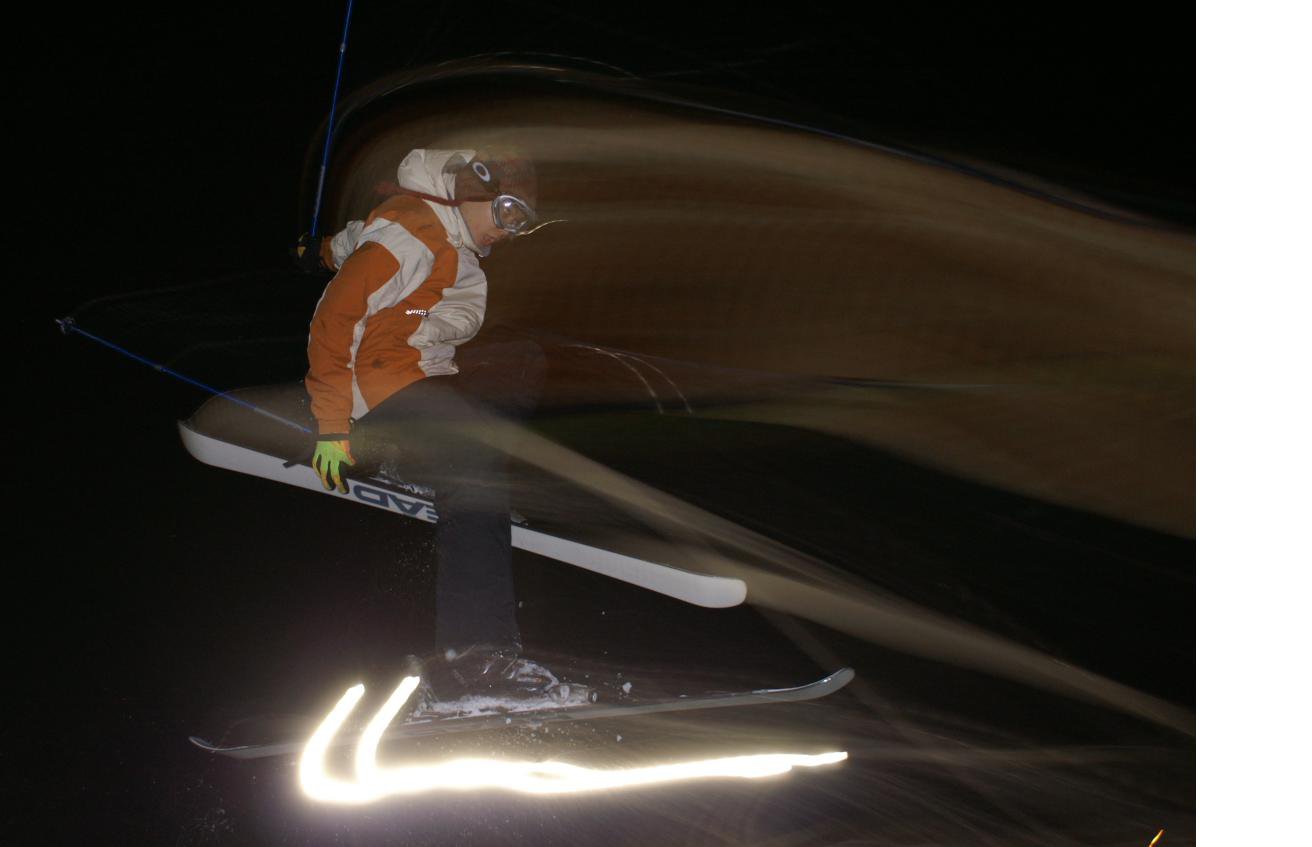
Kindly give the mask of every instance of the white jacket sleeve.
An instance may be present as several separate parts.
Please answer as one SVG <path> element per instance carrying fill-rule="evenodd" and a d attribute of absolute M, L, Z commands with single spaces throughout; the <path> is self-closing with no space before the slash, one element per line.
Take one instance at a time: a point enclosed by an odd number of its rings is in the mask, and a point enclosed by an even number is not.
<path fill-rule="evenodd" d="M 426 348 L 436 344 L 458 345 L 472 339 L 483 325 L 487 300 L 487 281 L 477 262 L 462 255 L 455 283 L 444 289 L 440 301 L 429 309 L 418 330 L 409 340 L 413 347 Z"/>
<path fill-rule="evenodd" d="M 460 344 L 474 337 L 482 326 L 486 304 L 486 284 L 474 287 L 458 288 L 454 287 L 447 289 L 442 301 L 425 317 L 425 322 L 434 328 L 436 341 L 454 344 Z"/>
<path fill-rule="evenodd" d="M 358 247 L 364 227 L 364 221 L 357 220 L 348 222 L 345 228 L 331 238 L 330 246 L 334 270 L 339 269 L 345 261 Z"/>

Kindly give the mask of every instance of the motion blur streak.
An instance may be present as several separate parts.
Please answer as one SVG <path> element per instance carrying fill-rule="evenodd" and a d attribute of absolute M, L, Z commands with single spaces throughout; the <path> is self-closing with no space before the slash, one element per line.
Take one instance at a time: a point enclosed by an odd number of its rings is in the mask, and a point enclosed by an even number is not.
<path fill-rule="evenodd" d="M 299 778 L 303 790 L 307 795 L 326 802 L 349 803 L 366 802 L 359 786 L 329 778 L 324 771 L 323 760 L 333 738 L 365 692 L 364 685 L 358 684 L 348 689 L 310 738 L 299 762 Z"/>
<path fill-rule="evenodd" d="M 832 752 L 815 755 L 771 754 L 732 757 L 617 770 L 595 770 L 558 761 L 523 762 L 476 759 L 456 759 L 431 765 L 379 769 L 375 751 L 386 727 L 419 684 L 419 677 L 405 677 L 365 728 L 355 756 L 357 778 L 354 783 L 333 779 L 326 774 L 325 755 L 336 733 L 364 694 L 363 684 L 349 688 L 314 733 L 303 752 L 298 768 L 303 792 L 316 801 L 343 804 L 365 804 L 388 796 L 444 789 L 466 791 L 484 788 L 498 788 L 533 794 L 567 794 L 715 777 L 759 778 L 787 773 L 794 767 L 814 767 L 846 760 L 846 752 Z"/>
<path fill-rule="evenodd" d="M 410 676 L 403 679 L 386 702 L 369 722 L 357 746 L 355 762 L 358 783 L 365 785 L 373 785 L 379 781 L 379 772 L 376 759 L 377 746 L 391 720 L 413 693 L 420 681 L 418 677 Z"/>
<path fill-rule="evenodd" d="M 485 428 L 466 433 L 513 453 L 517 458 L 590 489 L 666 535 L 687 538 L 684 563 L 697 570 L 742 579 L 748 586 L 748 601 L 812 620 L 902 652 L 975 670 L 1132 714 L 1188 735 L 1194 734 L 1194 714 L 1166 701 L 1056 659 L 1040 651 L 877 590 L 855 577 L 754 531 L 637 481 L 523 428 L 507 423 L 514 433 Z M 716 548 L 732 548 L 733 558 L 714 552 Z"/>
<path fill-rule="evenodd" d="M 397 164 L 414 147 L 464 148 L 497 143 L 521 149 L 538 164 L 544 215 L 568 222 L 497 251 L 488 264 L 497 292 L 486 322 L 525 328 L 631 354 L 799 380 L 750 403 L 712 408 L 695 383 L 679 385 L 699 414 L 829 433 L 985 484 L 1177 535 L 1194 533 L 1194 245 L 1191 233 L 1118 212 L 1065 189 L 986 165 L 967 166 L 789 127 L 763 104 L 704 102 L 720 95 L 592 74 L 471 61 L 418 70 L 356 90 L 344 103 L 338 156 L 323 203 L 334 227 L 365 216 L 378 204 L 377 182 L 394 178 Z M 580 402 L 614 403 L 617 393 L 596 381 L 577 384 Z"/>

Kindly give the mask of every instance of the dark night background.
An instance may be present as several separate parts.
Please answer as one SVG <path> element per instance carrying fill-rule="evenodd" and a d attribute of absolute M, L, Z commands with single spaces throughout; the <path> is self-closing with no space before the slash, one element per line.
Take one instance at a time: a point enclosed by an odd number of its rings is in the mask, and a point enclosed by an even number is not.
<path fill-rule="evenodd" d="M 102 9 L 11 30 L 11 38 L 26 44 L 15 124 L 21 153 L 10 154 L 11 213 L 18 212 L 10 284 L 24 292 L 17 370 L 23 395 L 11 412 L 10 462 L 17 458 L 24 483 L 8 570 L 31 587 L 7 591 L 17 666 L 0 750 L 11 802 L 7 831 L 94 832 L 99 843 L 233 843 L 296 842 L 285 830 L 216 823 L 216 786 L 244 771 L 214 766 L 184 742 L 194 723 L 238 716 L 277 687 L 276 671 L 258 667 L 267 641 L 305 634 L 278 631 L 280 599 L 313 581 L 371 594 L 371 606 L 319 608 L 319 622 L 344 626 L 340 649 L 348 665 L 350 636 L 375 632 L 401 605 L 401 624 L 375 652 L 406 653 L 406 636 L 423 629 L 425 605 L 402 599 L 407 590 L 405 565 L 360 566 L 395 554 L 395 525 L 347 513 L 349 550 L 334 538 L 341 515 L 327 515 L 316 499 L 201 467 L 178 444 L 174 425 L 200 403 L 202 394 L 79 338 L 61 337 L 52 322 L 92 297 L 280 267 L 298 231 L 301 175 L 326 114 L 343 10 L 336 4 L 170 6 L 170 10 Z M 999 10 L 992 5 L 809 4 L 804 10 L 740 5 L 357 2 L 345 69 L 344 91 L 406 66 L 493 52 L 554 54 L 608 63 L 642 76 L 752 94 L 867 139 L 1023 172 L 1186 229 L 1194 225 L 1193 16 L 1093 13 L 1059 20 L 1054 11 Z M 1111 675 L 1192 707 L 1192 617 L 1160 621 L 1171 649 L 1099 653 L 1096 627 L 1071 649 Z M 1159 544 L 1169 557 L 1192 558 L 1192 542 L 1111 526 L 1100 536 L 1109 550 Z M 263 561 L 250 561 L 232 539 L 258 533 L 268 543 Z M 344 826 L 341 844 L 382 840 L 377 830 Z M 307 287 L 289 326 L 304 325 L 318 292 Z M 469 843 L 496 842 L 475 825 Z M 421 534 L 404 537 L 410 553 L 425 542 Z M 1131 726 L 1122 737 L 1132 747 L 1141 732 Z"/>

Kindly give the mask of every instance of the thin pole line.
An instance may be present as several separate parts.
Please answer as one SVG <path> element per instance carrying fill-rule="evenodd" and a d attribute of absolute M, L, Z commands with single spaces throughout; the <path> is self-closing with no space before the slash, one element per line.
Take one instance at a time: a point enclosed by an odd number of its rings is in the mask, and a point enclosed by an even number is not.
<path fill-rule="evenodd" d="M 159 372 L 167 374 L 216 396 L 221 397 L 250 410 L 307 434 L 311 434 L 311 430 L 300 424 L 275 414 L 221 390 L 205 384 L 165 366 L 147 359 L 107 340 L 86 331 L 76 325 L 72 318 L 56 319 L 56 323 L 65 334 L 73 332 L 103 345 Z"/>
<path fill-rule="evenodd" d="M 310 232 L 312 236 L 318 234 L 318 223 L 328 160 L 334 131 L 335 115 L 343 72 L 345 56 L 354 0 L 348 0 L 347 8 L 339 50 L 339 56 L 324 146 L 318 178 L 313 216 Z"/>

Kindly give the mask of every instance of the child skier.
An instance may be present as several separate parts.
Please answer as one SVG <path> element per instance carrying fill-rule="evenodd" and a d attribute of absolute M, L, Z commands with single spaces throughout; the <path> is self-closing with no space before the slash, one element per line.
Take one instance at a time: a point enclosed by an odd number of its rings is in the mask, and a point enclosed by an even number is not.
<path fill-rule="evenodd" d="M 437 653 L 431 660 L 411 660 L 411 670 L 421 674 L 428 701 L 450 701 L 467 694 L 509 697 L 559 696 L 554 692 L 571 690 L 541 665 L 522 657 L 512 577 L 509 502 L 503 450 L 491 445 L 489 435 L 503 419 L 524 417 L 535 406 L 544 368 L 542 350 L 523 338 L 462 348 L 457 365 L 456 348 L 474 338 L 483 324 L 488 284 L 478 262 L 501 240 L 529 233 L 536 225 L 536 171 L 526 159 L 493 151 L 418 149 L 401 161 L 391 196 L 362 221 L 353 221 L 331 239 L 303 240 L 297 249 L 302 263 L 317 261 L 335 274 L 322 295 L 310 327 L 306 384 L 319 430 L 312 465 L 325 487 L 347 491 L 342 467 L 357 464 L 353 449 L 370 465 L 387 449 L 404 480 L 434 489 L 437 555 Z"/>

